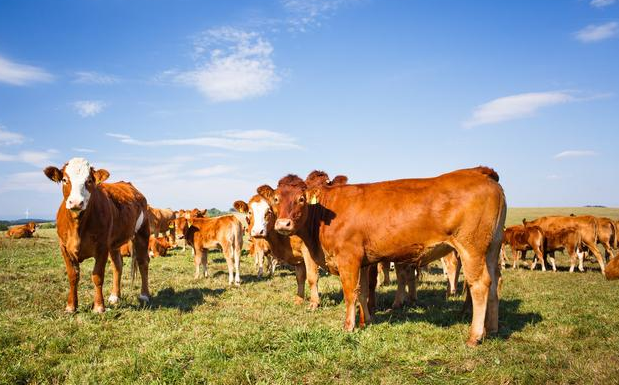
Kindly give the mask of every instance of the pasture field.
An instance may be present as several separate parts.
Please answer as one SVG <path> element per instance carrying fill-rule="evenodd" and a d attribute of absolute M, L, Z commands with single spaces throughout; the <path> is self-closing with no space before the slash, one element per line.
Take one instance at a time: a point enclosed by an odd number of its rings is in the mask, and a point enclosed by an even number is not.
<path fill-rule="evenodd" d="M 606 282 L 595 263 L 586 262 L 586 273 L 567 273 L 568 257 L 558 255 L 559 273 L 523 270 L 505 270 L 500 305 L 500 334 L 474 349 L 464 347 L 471 316 L 461 314 L 463 297 L 445 300 L 445 282 L 436 263 L 419 287 L 419 306 L 393 312 L 388 309 L 394 297 L 395 285 L 378 288 L 378 312 L 372 326 L 346 334 L 342 330 L 344 306 L 338 277 L 320 276 L 321 308 L 313 313 L 292 303 L 296 284 L 293 273 L 279 268 L 272 278 L 257 279 L 251 257 L 243 256 L 241 287 L 228 287 L 224 259 L 220 253 L 209 254 L 211 278 L 194 280 L 191 251 L 174 250 L 172 256 L 151 260 L 151 291 L 154 299 L 145 307 L 137 302 L 138 288 L 129 288 L 128 267 L 125 271 L 121 304 L 102 315 L 92 314 L 93 285 L 90 280 L 93 259 L 83 263 L 79 293 L 79 312 L 74 315 L 63 314 L 68 286 L 54 230 L 46 229 L 35 238 L 12 241 L 2 237 L 0 244 L 0 383 L 80 383 L 114 384 L 145 383 L 273 384 L 434 384 L 455 383 L 510 384 L 619 383 L 619 282 Z M 507 225 L 546 214 L 588 213 L 619 218 L 619 209 L 582 208 L 548 209 L 509 209 Z M 111 285 L 111 269 L 107 269 L 104 293 L 107 298 Z"/>

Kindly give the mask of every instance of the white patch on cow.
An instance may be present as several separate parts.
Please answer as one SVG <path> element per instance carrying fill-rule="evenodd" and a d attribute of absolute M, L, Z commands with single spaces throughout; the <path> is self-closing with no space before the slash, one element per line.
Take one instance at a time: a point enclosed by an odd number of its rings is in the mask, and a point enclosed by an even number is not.
<path fill-rule="evenodd" d="M 149 257 L 152 258 L 154 257 L 154 253 L 151 249 L 151 251 L 149 251 Z"/>
<path fill-rule="evenodd" d="M 108 299 L 108 300 L 110 304 L 114 304 L 118 303 L 119 299 L 119 297 L 113 294 L 111 294 Z"/>
<path fill-rule="evenodd" d="M 259 235 L 262 230 L 264 235 L 266 235 L 267 231 L 266 213 L 270 210 L 269 204 L 263 200 L 258 201 L 250 203 L 250 208 L 252 212 L 253 218 L 252 236 Z"/>
<path fill-rule="evenodd" d="M 65 171 L 71 183 L 71 191 L 65 203 L 67 209 L 72 209 L 74 204 L 81 202 L 83 202 L 82 209 L 86 209 L 90 197 L 90 193 L 86 188 L 85 184 L 90 174 L 90 164 L 85 158 L 73 158 L 66 164 Z"/>
<path fill-rule="evenodd" d="M 139 229 L 140 229 L 143 223 L 144 217 L 144 216 L 143 212 L 140 212 L 140 214 L 136 222 L 135 232 L 137 233 Z"/>
<path fill-rule="evenodd" d="M 138 299 L 145 302 L 149 302 L 150 299 L 149 296 L 142 294 L 141 293 L 138 297 Z"/>

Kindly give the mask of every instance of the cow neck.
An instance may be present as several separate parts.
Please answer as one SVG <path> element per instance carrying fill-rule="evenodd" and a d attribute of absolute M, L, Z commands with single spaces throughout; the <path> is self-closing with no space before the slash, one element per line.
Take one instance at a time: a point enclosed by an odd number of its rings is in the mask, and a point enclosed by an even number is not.
<path fill-rule="evenodd" d="M 300 230 L 297 235 L 302 239 L 309 251 L 316 255 L 320 250 L 320 244 L 319 233 L 322 220 L 326 209 L 319 203 L 315 204 L 308 205 L 307 218 L 305 224 Z"/>
<path fill-rule="evenodd" d="M 97 202 L 101 200 L 100 194 L 102 194 L 98 187 L 96 187 L 91 195 L 88 206 L 76 217 L 73 217 L 70 211 L 65 207 L 66 199 L 64 200 L 61 207 L 64 217 L 69 225 L 68 234 L 66 235 L 73 235 L 76 239 L 80 239 L 84 232 L 89 226 L 90 223 L 98 219 L 96 214 L 97 208 Z"/>

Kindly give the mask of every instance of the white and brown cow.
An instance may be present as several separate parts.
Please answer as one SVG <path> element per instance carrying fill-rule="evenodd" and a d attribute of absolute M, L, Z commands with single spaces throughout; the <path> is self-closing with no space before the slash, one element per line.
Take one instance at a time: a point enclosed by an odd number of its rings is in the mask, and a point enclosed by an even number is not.
<path fill-rule="evenodd" d="M 85 158 L 73 158 L 61 168 L 50 166 L 44 170 L 45 175 L 54 182 L 62 184 L 63 199 L 57 213 L 57 230 L 61 251 L 65 262 L 70 288 L 66 308 L 66 312 L 75 312 L 78 307 L 77 290 L 80 272 L 80 263 L 87 258 L 95 258 L 95 265 L 91 276 L 95 289 L 93 310 L 100 313 L 105 311 L 102 289 L 104 280 L 105 266 L 109 256 L 112 262 L 113 272 L 113 283 L 112 292 L 109 298 L 109 303 L 117 303 L 121 293 L 120 288 L 122 268 L 122 261 L 119 250 L 122 245 L 133 238 L 134 253 L 142 278 L 140 300 L 148 301 L 150 297 L 148 286 L 148 251 L 149 227 L 147 215 L 147 202 L 143 195 L 129 183 L 124 182 L 110 183 L 103 183 L 109 176 L 109 172 L 103 169 L 95 170 Z"/>

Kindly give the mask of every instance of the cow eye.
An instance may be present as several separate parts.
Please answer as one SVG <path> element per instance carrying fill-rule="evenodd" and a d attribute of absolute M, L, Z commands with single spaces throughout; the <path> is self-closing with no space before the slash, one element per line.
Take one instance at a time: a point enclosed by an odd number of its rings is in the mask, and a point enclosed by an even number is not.
<path fill-rule="evenodd" d="M 279 199 L 276 195 L 276 197 L 274 197 L 274 203 L 277 203 L 275 204 L 279 203 Z"/>
<path fill-rule="evenodd" d="M 62 179 L 62 183 L 65 184 L 68 182 L 67 178 L 66 177 Z"/>
<path fill-rule="evenodd" d="M 249 216 L 252 216 L 253 214 L 251 210 L 249 210 L 248 213 Z"/>
<path fill-rule="evenodd" d="M 298 202 L 302 204 L 305 203 L 305 198 L 306 197 L 302 196 L 298 199 Z"/>

